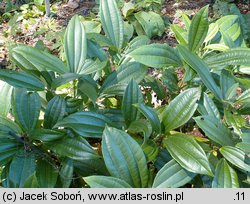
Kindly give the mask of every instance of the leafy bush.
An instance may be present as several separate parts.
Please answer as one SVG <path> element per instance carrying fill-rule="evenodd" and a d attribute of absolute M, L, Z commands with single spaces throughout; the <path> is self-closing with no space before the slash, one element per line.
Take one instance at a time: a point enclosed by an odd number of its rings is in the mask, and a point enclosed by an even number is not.
<path fill-rule="evenodd" d="M 11 59 L 21 71 L 0 70 L 0 79 L 6 81 L 1 91 L 0 144 L 0 153 L 2 186 L 7 187 L 153 187 L 209 187 L 249 187 L 250 157 L 250 137 L 249 124 L 243 116 L 249 115 L 249 102 L 250 98 L 249 81 L 250 50 L 245 45 L 238 16 L 230 15 L 211 23 L 208 19 L 208 7 L 202 8 L 192 20 L 184 16 L 185 27 L 170 25 L 179 43 L 175 49 L 166 44 L 152 43 L 147 35 L 141 35 L 131 39 L 126 36 L 125 24 L 115 0 L 100 0 L 100 16 L 102 28 L 105 35 L 96 33 L 86 33 L 86 28 L 78 16 L 74 16 L 69 23 L 64 38 L 65 62 L 43 50 L 36 48 L 20 45 L 11 50 Z M 185 68 L 184 78 L 179 83 L 176 71 Z M 157 97 L 163 103 L 157 104 L 151 93 L 156 93 Z M 193 134 L 194 130 L 199 130 L 199 135 Z M 152 77 L 152 71 L 157 74 Z"/>

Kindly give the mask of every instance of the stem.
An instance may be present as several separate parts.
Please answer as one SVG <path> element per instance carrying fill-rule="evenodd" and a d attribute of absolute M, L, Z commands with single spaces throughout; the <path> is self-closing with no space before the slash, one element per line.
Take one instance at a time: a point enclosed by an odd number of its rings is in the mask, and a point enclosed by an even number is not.
<path fill-rule="evenodd" d="M 50 15 L 50 0 L 45 0 L 45 4 L 46 16 L 49 17 Z"/>

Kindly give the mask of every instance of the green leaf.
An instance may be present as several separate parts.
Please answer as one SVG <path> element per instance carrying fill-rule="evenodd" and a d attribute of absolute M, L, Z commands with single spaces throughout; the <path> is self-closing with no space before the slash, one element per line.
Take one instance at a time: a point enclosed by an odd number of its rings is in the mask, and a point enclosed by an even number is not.
<path fill-rule="evenodd" d="M 96 82 L 92 77 L 88 76 L 84 76 L 80 78 L 79 77 L 78 85 L 77 83 L 78 92 L 82 97 L 82 98 L 86 97 L 88 99 L 86 100 L 91 100 L 91 101 L 94 105 L 96 101 L 98 96 L 98 92 L 97 94 L 98 88 Z"/>
<path fill-rule="evenodd" d="M 123 97 L 122 106 L 122 112 L 127 125 L 129 126 L 130 123 L 138 119 L 139 119 L 140 113 L 137 108 L 133 106 L 133 104 L 142 103 L 143 101 L 143 96 L 139 87 L 135 80 L 131 80 L 126 89 Z"/>
<path fill-rule="evenodd" d="M 80 77 L 78 74 L 72 73 L 67 73 L 59 76 L 55 79 L 53 81 L 51 85 L 51 88 L 54 89 L 55 89 L 67 83 L 77 79 Z"/>
<path fill-rule="evenodd" d="M 140 47 L 129 53 L 129 57 L 130 56 L 136 60 L 134 61 L 136 61 L 145 65 L 148 66 L 156 68 L 161 68 L 170 66 L 174 66 L 177 67 L 181 65 L 181 61 L 178 52 L 173 48 L 165 44 L 151 44 L 149 45 L 145 45 Z"/>
<path fill-rule="evenodd" d="M 194 52 L 195 52 L 200 48 L 204 41 L 207 35 L 209 26 L 208 19 L 208 6 L 205 6 L 195 15 L 191 22 L 188 35 L 188 45 L 190 50 Z"/>
<path fill-rule="evenodd" d="M 138 133 L 142 132 L 144 135 L 144 142 L 146 142 L 149 138 L 151 135 L 153 130 L 152 129 L 152 125 L 148 121 L 143 119 L 141 119 L 131 122 L 128 128 L 128 131 L 132 133 Z"/>
<path fill-rule="evenodd" d="M 18 152 L 22 146 L 23 145 L 16 140 L 17 139 L 11 138 L 2 138 L 0 135 L 0 158 L 1 166 L 3 166 L 10 162 L 11 159 L 16 155 L 18 155 Z"/>
<path fill-rule="evenodd" d="M 66 73 L 69 71 L 68 69 L 62 61 L 56 57 L 44 51 L 39 50 L 35 48 L 22 45 L 15 47 L 11 52 L 11 56 L 14 62 L 21 68 L 25 70 L 27 69 L 31 70 L 46 71 L 52 71 L 56 72 L 60 74 Z"/>
<path fill-rule="evenodd" d="M 102 134 L 106 124 L 111 124 L 111 122 L 108 118 L 103 115 L 93 112 L 79 112 L 72 114 L 57 123 L 54 127 L 54 128 L 59 127 L 71 128 L 72 129 L 78 134 L 83 137 L 87 137 L 100 138 L 102 137 Z"/>
<path fill-rule="evenodd" d="M 147 73 L 147 68 L 139 63 L 135 62 L 131 62 L 123 64 L 119 67 L 119 68 L 107 77 L 102 86 L 100 92 L 104 95 L 112 95 L 114 91 L 114 90 L 118 90 L 123 94 L 128 84 L 132 79 L 139 83 L 143 80 Z"/>
<path fill-rule="evenodd" d="M 55 143 L 51 144 L 51 148 L 56 154 L 70 158 L 74 160 L 78 160 L 80 161 L 86 159 L 93 159 L 100 158 L 100 157 L 93 149 L 88 142 L 84 138 L 80 137 L 70 138 L 71 137 L 66 137 L 61 140 L 60 140 Z"/>
<path fill-rule="evenodd" d="M 206 43 L 210 41 L 214 38 L 219 31 L 219 27 L 218 24 L 214 23 L 210 23 L 212 24 L 209 24 L 209 27 L 207 35 L 205 39 L 204 40 L 205 44 Z"/>
<path fill-rule="evenodd" d="M 198 73 L 201 79 L 207 88 L 214 94 L 216 98 L 221 99 L 222 99 L 222 94 L 220 90 L 216 84 L 210 72 L 209 73 L 209 68 L 206 63 L 204 63 L 202 59 L 199 58 L 196 54 L 192 53 L 186 48 L 183 46 L 179 45 L 178 48 L 179 52 L 183 58 L 184 61 L 193 69 Z"/>
<path fill-rule="evenodd" d="M 221 72 L 220 80 L 220 84 L 224 100 L 225 99 L 227 98 L 227 93 L 231 92 L 229 91 L 231 87 L 233 87 L 234 84 L 236 84 L 236 82 L 235 78 L 231 72 L 227 70 L 223 69 Z"/>
<path fill-rule="evenodd" d="M 79 74 L 84 75 L 88 75 L 99 71 L 103 69 L 107 65 L 107 61 L 104 61 L 102 62 L 98 59 L 94 61 L 95 60 L 87 59 L 85 62 L 85 63 L 82 68 Z"/>
<path fill-rule="evenodd" d="M 8 84 L 4 82 L 2 86 L 1 84 L 0 91 L 0 115 L 5 116 L 9 113 L 11 106 L 11 98 L 13 87 Z"/>
<path fill-rule="evenodd" d="M 196 110 L 198 105 L 197 102 L 199 100 L 201 92 L 200 88 L 192 88 L 186 90 L 180 94 L 173 100 L 170 103 L 166 108 L 162 114 L 163 115 L 163 119 L 162 120 L 165 126 L 165 130 L 166 132 L 172 130 L 181 126 L 187 122 L 193 115 Z"/>
<path fill-rule="evenodd" d="M 78 15 L 74 15 L 71 19 L 67 27 L 64 38 L 64 46 L 66 58 L 70 72 L 75 73 L 80 73 L 85 62 L 87 55 L 87 42 L 85 30 L 83 24 L 82 24 Z"/>
<path fill-rule="evenodd" d="M 54 96 L 49 102 L 46 108 L 44 118 L 44 125 L 43 123 L 44 128 L 51 129 L 58 121 L 62 120 L 63 116 L 65 115 L 66 109 L 66 104 L 65 100 L 62 97 L 58 96 Z"/>
<path fill-rule="evenodd" d="M 40 80 L 40 79 L 32 75 L 22 72 L 13 71 L 9 70 L 2 70 L 1 68 L 0 73 L 0 80 L 2 80 L 15 87 L 20 88 L 26 88 L 33 91 L 43 91 L 45 87 L 43 83 Z"/>
<path fill-rule="evenodd" d="M 125 54 L 127 54 L 142 46 L 147 45 L 150 43 L 150 38 L 149 40 L 148 36 L 142 35 L 140 36 L 135 37 L 133 40 L 131 40 L 125 50 Z"/>
<path fill-rule="evenodd" d="M 178 134 L 171 135 L 164 139 L 163 143 L 171 155 L 182 167 L 191 172 L 201 174 L 212 176 L 213 174 L 210 167 L 208 159 L 204 151 L 194 138 L 193 138 L 181 133 L 176 133 Z"/>
<path fill-rule="evenodd" d="M 62 138 L 64 135 L 64 133 L 62 132 L 57 131 L 49 129 L 36 129 L 34 130 L 30 133 L 30 137 L 35 140 L 39 140 L 46 143 L 46 142 L 50 142 L 55 141 Z"/>
<path fill-rule="evenodd" d="M 178 25 L 174 24 L 173 23 L 170 27 L 171 29 L 174 33 L 179 44 L 186 46 L 188 44 L 187 41 L 187 33 L 183 28 Z"/>
<path fill-rule="evenodd" d="M 212 185 L 213 188 L 239 188 L 238 176 L 237 175 L 236 171 L 232 168 L 230 166 L 226 161 L 225 159 L 221 159 L 218 163 L 216 167 L 215 174 Z"/>
<path fill-rule="evenodd" d="M 71 183 L 73 178 L 74 168 L 73 164 L 73 160 L 70 159 L 66 159 L 66 160 L 62 162 L 62 166 L 60 170 L 60 178 L 62 183 L 62 187 L 65 188 L 69 188 L 69 187 Z"/>
<path fill-rule="evenodd" d="M 232 48 L 221 53 L 205 58 L 205 62 L 207 63 L 209 67 L 214 69 L 218 69 L 221 67 L 223 67 L 229 65 L 250 65 L 250 49 L 248 48 Z"/>
<path fill-rule="evenodd" d="M 155 188 L 177 188 L 182 186 L 186 184 L 192 180 L 196 174 L 189 172 L 181 167 L 177 162 L 173 159 L 163 166 L 158 173 L 157 173 L 152 187 Z"/>
<path fill-rule="evenodd" d="M 208 116 L 204 116 L 196 117 L 194 119 L 199 127 L 205 132 L 206 136 L 215 142 L 221 145 L 221 146 L 228 145 L 233 145 L 233 140 L 231 132 L 219 119 L 206 115 Z"/>
<path fill-rule="evenodd" d="M 203 101 L 204 105 L 204 106 L 208 115 L 215 118 L 220 119 L 220 114 L 218 109 L 212 99 L 205 93 L 204 94 L 204 100 L 203 98 L 204 102 Z"/>
<path fill-rule="evenodd" d="M 24 187 L 25 181 L 35 172 L 36 164 L 34 155 L 29 155 L 29 154 L 27 155 L 19 155 L 15 157 L 12 161 L 10 165 L 9 174 L 9 178 L 14 188 L 20 188 Z M 21 152 L 21 154 L 25 154 L 25 152 Z"/>
<path fill-rule="evenodd" d="M 0 115 L 0 137 L 2 137 L 8 135 L 10 131 L 14 133 L 21 134 L 22 132 L 21 128 L 14 122 L 11 120 L 5 117 Z"/>
<path fill-rule="evenodd" d="M 139 24 L 143 30 L 143 34 L 147 35 L 150 39 L 151 38 L 155 36 L 162 36 L 165 30 L 165 25 L 161 15 L 158 14 L 152 11 L 147 12 L 143 11 L 141 11 L 134 14 L 134 15 Z M 139 35 L 141 34 L 137 32 Z M 137 26 L 136 28 L 138 29 Z"/>
<path fill-rule="evenodd" d="M 102 146 L 102 150 L 105 163 L 111 175 L 112 176 L 123 180 L 133 187 L 140 187 L 142 188 L 147 186 L 148 182 L 148 172 L 146 159 L 142 149 L 137 142 L 133 139 L 125 132 L 111 127 L 106 127 L 103 134 Z"/>
<path fill-rule="evenodd" d="M 237 144 L 236 147 L 240 149 L 246 153 L 250 153 L 250 142 L 241 142 Z"/>
<path fill-rule="evenodd" d="M 92 188 L 132 188 L 128 183 L 123 180 L 122 180 L 118 178 L 107 176 L 89 176 L 84 178 L 85 182 Z"/>
<path fill-rule="evenodd" d="M 249 103 L 250 101 L 250 89 L 248 89 L 244 91 L 241 95 L 236 98 L 236 102 L 239 103 Z"/>
<path fill-rule="evenodd" d="M 154 109 L 142 103 L 138 104 L 133 105 L 138 108 L 141 113 L 148 119 L 151 124 L 153 131 L 157 132 L 155 133 L 160 133 L 161 131 L 161 124 L 157 114 Z"/>
<path fill-rule="evenodd" d="M 38 188 L 39 187 L 38 183 L 35 172 L 33 175 L 32 175 L 25 181 L 24 188 Z"/>
<path fill-rule="evenodd" d="M 123 45 L 124 37 L 124 23 L 120 12 L 117 6 L 117 4 L 115 0 L 100 0 L 100 16 L 102 25 L 105 33 L 112 42 L 115 47 L 119 49 L 121 49 Z"/>
<path fill-rule="evenodd" d="M 247 155 L 241 150 L 235 147 L 229 146 L 225 146 L 221 148 L 220 147 L 220 152 L 226 159 L 228 161 L 239 168 L 245 171 L 250 172 L 250 165 L 245 162 L 245 160 L 247 157 Z"/>
<path fill-rule="evenodd" d="M 37 164 L 36 175 L 38 183 L 40 188 L 52 188 L 56 185 L 58 174 L 58 170 L 53 166 L 49 163 L 41 159 L 37 161 Z"/>
<path fill-rule="evenodd" d="M 15 89 L 14 93 L 13 108 L 13 112 L 16 120 L 23 130 L 29 132 L 36 128 L 40 112 L 41 104 L 39 95 L 36 93 L 27 93 L 27 91 L 22 89 Z"/>

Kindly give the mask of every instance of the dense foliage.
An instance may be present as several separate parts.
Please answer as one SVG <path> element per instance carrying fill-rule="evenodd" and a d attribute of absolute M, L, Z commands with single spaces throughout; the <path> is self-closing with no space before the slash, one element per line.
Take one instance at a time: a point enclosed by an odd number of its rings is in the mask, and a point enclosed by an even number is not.
<path fill-rule="evenodd" d="M 1 186 L 6 187 L 120 187 L 128 188 L 145 187 L 163 188 L 168 187 L 210 187 L 217 188 L 250 187 L 250 126 L 247 117 L 250 113 L 250 50 L 247 46 L 246 35 L 239 15 L 227 15 L 217 20 L 208 20 L 208 6 L 204 7 L 191 19 L 183 13 L 183 27 L 173 23 L 170 27 L 177 40 L 177 47 L 172 47 L 165 43 L 152 43 L 151 37 L 161 36 L 165 29 L 166 22 L 154 9 L 138 11 L 132 3 L 124 3 L 121 13 L 115 0 L 100 0 L 99 16 L 91 20 L 83 19 L 76 15 L 70 21 L 65 32 L 63 46 L 64 53 L 61 60 L 42 46 L 32 47 L 24 45 L 18 45 L 11 50 L 10 58 L 19 70 L 0 69 L 0 79 L 6 82 L 0 90 L 0 146 Z"/>

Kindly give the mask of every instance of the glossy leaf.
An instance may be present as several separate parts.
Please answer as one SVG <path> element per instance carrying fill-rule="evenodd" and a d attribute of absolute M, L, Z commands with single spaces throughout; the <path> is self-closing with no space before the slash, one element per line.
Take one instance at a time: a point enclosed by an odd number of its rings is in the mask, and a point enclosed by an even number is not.
<path fill-rule="evenodd" d="M 163 141 L 164 145 L 167 149 L 171 155 L 182 167 L 191 172 L 201 174 L 212 176 L 213 174 L 210 167 L 208 159 L 204 151 L 198 143 L 193 138 L 183 134 L 179 133 L 177 133 L 177 134 L 169 136 Z"/>
<path fill-rule="evenodd" d="M 221 145 L 221 146 L 228 145 L 233 145 L 233 138 L 231 133 L 229 129 L 218 119 L 211 116 L 202 116 L 194 118 L 194 119 L 199 127 L 203 130 L 208 138 Z"/>
<path fill-rule="evenodd" d="M 70 185 L 72 181 L 74 172 L 73 160 L 69 159 L 66 160 L 62 162 L 62 166 L 60 170 L 60 178 L 62 183 L 62 187 L 65 188 L 69 188 Z"/>
<path fill-rule="evenodd" d="M 220 152 L 225 158 L 228 161 L 239 168 L 245 171 L 250 172 L 250 166 L 249 164 L 245 162 L 245 160 L 247 156 L 243 151 L 235 147 L 231 146 L 225 146 L 221 148 L 220 147 Z"/>
<path fill-rule="evenodd" d="M 220 114 L 218 109 L 212 99 L 205 93 L 204 94 L 204 100 L 203 98 L 204 102 L 203 101 L 204 105 L 204 106 L 208 115 L 215 118 L 220 119 Z"/>
<path fill-rule="evenodd" d="M 222 94 L 220 90 L 216 84 L 210 72 L 208 67 L 198 56 L 193 53 L 190 53 L 188 49 L 184 47 L 179 45 L 178 48 L 179 52 L 183 58 L 183 59 L 190 67 L 196 71 L 207 88 L 214 94 L 216 98 L 221 99 L 222 99 Z"/>
<path fill-rule="evenodd" d="M 186 90 L 180 94 L 173 100 L 170 103 L 163 112 L 162 115 L 163 115 L 163 119 L 162 120 L 165 126 L 165 131 L 169 131 L 181 126 L 187 122 L 193 115 L 196 110 L 198 105 L 197 102 L 198 101 L 200 97 L 201 91 L 199 88 L 192 88 L 187 90 Z"/>
<path fill-rule="evenodd" d="M 83 138 L 79 137 L 75 138 L 66 137 L 61 140 L 60 140 L 55 143 L 51 144 L 51 148 L 56 154 L 70 158 L 74 160 L 78 160 L 80 161 L 86 159 L 93 159 L 100 158 L 87 141 Z"/>
<path fill-rule="evenodd" d="M 236 80 L 232 73 L 230 71 L 226 70 L 222 70 L 221 73 L 220 80 L 220 84 L 224 100 L 225 99 L 229 98 L 228 97 L 228 93 L 230 92 L 230 88 L 234 86 L 235 83 L 236 85 Z"/>
<path fill-rule="evenodd" d="M 39 188 L 38 182 L 36 176 L 35 172 L 33 175 L 32 175 L 25 181 L 24 188 Z"/>
<path fill-rule="evenodd" d="M 9 70 L 2 70 L 1 68 L 0 73 L 0 80 L 6 81 L 6 82 L 12 86 L 19 88 L 25 88 L 34 91 L 40 91 L 44 90 L 45 86 L 44 85 L 40 80 L 40 79 L 32 75 L 22 72 L 13 71 Z"/>
<path fill-rule="evenodd" d="M 62 132 L 57 131 L 49 129 L 37 129 L 33 130 L 30 134 L 30 137 L 35 140 L 39 140 L 46 143 L 47 142 L 52 142 L 62 138 L 64 135 L 64 133 Z"/>
<path fill-rule="evenodd" d="M 136 61 L 145 65 L 148 66 L 156 68 L 161 68 L 170 66 L 174 66 L 177 67 L 181 65 L 181 61 L 177 51 L 169 46 L 165 44 L 151 44 L 149 45 L 142 46 L 129 53 L 129 55 Z"/>
<path fill-rule="evenodd" d="M 146 187 L 148 182 L 148 172 L 146 159 L 144 154 L 141 148 L 137 142 L 131 138 L 128 134 L 123 131 L 110 127 L 106 127 L 103 134 L 102 146 L 102 150 L 105 163 L 111 175 L 112 176 L 123 180 L 133 187 Z"/>
<path fill-rule="evenodd" d="M 128 131 L 132 133 L 141 133 L 141 131 L 144 135 L 144 142 L 149 139 L 150 135 L 151 136 L 153 129 L 152 131 L 152 127 L 151 123 L 144 119 L 138 119 L 140 120 L 133 121 L 129 126 Z"/>
<path fill-rule="evenodd" d="M 133 104 L 142 103 L 143 101 L 143 96 L 139 87 L 135 80 L 131 80 L 126 89 L 123 97 L 122 106 L 122 112 L 127 125 L 136 120 L 139 119 L 140 113 L 137 108 L 133 106 Z"/>
<path fill-rule="evenodd" d="M 216 55 L 211 56 L 206 58 L 205 61 L 211 69 L 212 68 L 220 68 L 221 66 L 230 65 L 249 65 L 250 63 L 250 49 L 248 48 L 232 48 L 234 49 L 230 49 Z"/>
<path fill-rule="evenodd" d="M 235 170 L 227 163 L 225 159 L 221 159 L 218 163 L 216 167 L 215 174 L 212 185 L 213 188 L 239 188 L 239 183 L 237 174 Z"/>
<path fill-rule="evenodd" d="M 9 113 L 11 106 L 11 98 L 13 87 L 12 87 L 8 84 L 7 83 L 3 83 L 1 87 L 0 88 L 0 115 L 5 116 Z"/>
<path fill-rule="evenodd" d="M 69 71 L 68 69 L 62 61 L 56 57 L 44 51 L 39 50 L 35 48 L 22 45 L 15 47 L 11 52 L 11 56 L 13 60 L 20 68 L 25 69 L 43 71 L 53 71 L 58 73 L 61 74 L 65 73 Z"/>
<path fill-rule="evenodd" d="M 190 50 L 194 52 L 195 52 L 200 48 L 204 41 L 207 35 L 208 30 L 209 26 L 208 19 L 208 6 L 204 6 L 193 18 L 189 29 L 188 38 L 188 45 Z"/>
<path fill-rule="evenodd" d="M 119 49 L 121 49 L 123 45 L 124 37 L 124 23 L 120 12 L 118 8 L 117 4 L 115 0 L 101 0 L 100 3 L 100 16 L 102 25 L 105 33 L 112 42 L 115 47 Z"/>
<path fill-rule="evenodd" d="M 37 180 L 40 188 L 53 188 L 56 184 L 58 175 L 58 171 L 55 166 L 53 166 L 49 163 L 41 159 L 37 162 L 37 167 L 36 174 Z"/>
<path fill-rule="evenodd" d="M 64 42 L 64 46 L 66 58 L 70 72 L 76 73 L 80 73 L 85 62 L 87 55 L 87 42 L 85 30 L 83 24 L 82 24 L 78 15 L 74 15 L 71 19 L 68 25 L 65 33 Z"/>
<path fill-rule="evenodd" d="M 142 103 L 138 104 L 136 104 L 135 107 L 137 107 L 140 112 L 148 119 L 151 124 L 153 131 L 157 132 L 155 133 L 160 133 L 161 131 L 161 124 L 157 114 L 154 109 Z"/>
<path fill-rule="evenodd" d="M 129 184 L 122 180 L 118 178 L 107 176 L 89 176 L 84 178 L 85 182 L 92 188 L 132 188 Z"/>
<path fill-rule="evenodd" d="M 128 62 L 130 63 L 123 64 L 119 67 L 117 71 L 115 71 L 107 77 L 107 78 L 104 82 L 101 88 L 101 93 L 104 95 L 112 95 L 116 90 L 120 90 L 123 96 L 123 94 L 127 86 L 127 85 L 132 79 L 139 83 L 143 80 L 147 73 L 147 68 L 144 66 L 138 63 L 134 62 Z"/>
<path fill-rule="evenodd" d="M 56 96 L 50 100 L 46 108 L 44 118 L 44 125 L 43 123 L 44 128 L 51 129 L 58 121 L 62 120 L 63 116 L 65 115 L 66 109 L 66 103 L 64 99 L 59 96 Z"/>
<path fill-rule="evenodd" d="M 23 89 L 16 89 L 14 92 L 14 115 L 16 120 L 23 130 L 29 132 L 35 128 L 37 124 L 40 112 L 41 104 L 39 95 L 36 93 L 27 93 L 27 91 Z"/>
<path fill-rule="evenodd" d="M 156 175 L 155 180 L 154 178 L 153 188 L 177 188 L 182 186 L 186 184 L 192 180 L 196 174 L 189 172 L 181 167 L 174 159 L 170 161 L 161 168 Z"/>
<path fill-rule="evenodd" d="M 35 171 L 36 166 L 35 157 L 32 155 L 27 156 L 23 155 L 17 155 L 12 161 L 10 165 L 9 174 L 9 178 L 12 185 L 16 188 L 20 188 L 24 187 L 25 182 Z M 25 152 L 22 152 L 22 154 L 25 154 Z"/>
<path fill-rule="evenodd" d="M 55 79 L 53 81 L 51 85 L 52 88 L 55 89 L 67 83 L 77 79 L 80 77 L 78 74 L 72 73 L 67 73 L 59 76 Z"/>
<path fill-rule="evenodd" d="M 71 128 L 72 129 L 79 135 L 84 137 L 88 137 L 101 138 L 104 129 L 106 124 L 111 124 L 111 121 L 106 117 L 100 114 L 92 112 L 78 112 L 73 114 L 72 114 L 57 123 L 54 127 L 54 128 L 59 127 Z"/>

